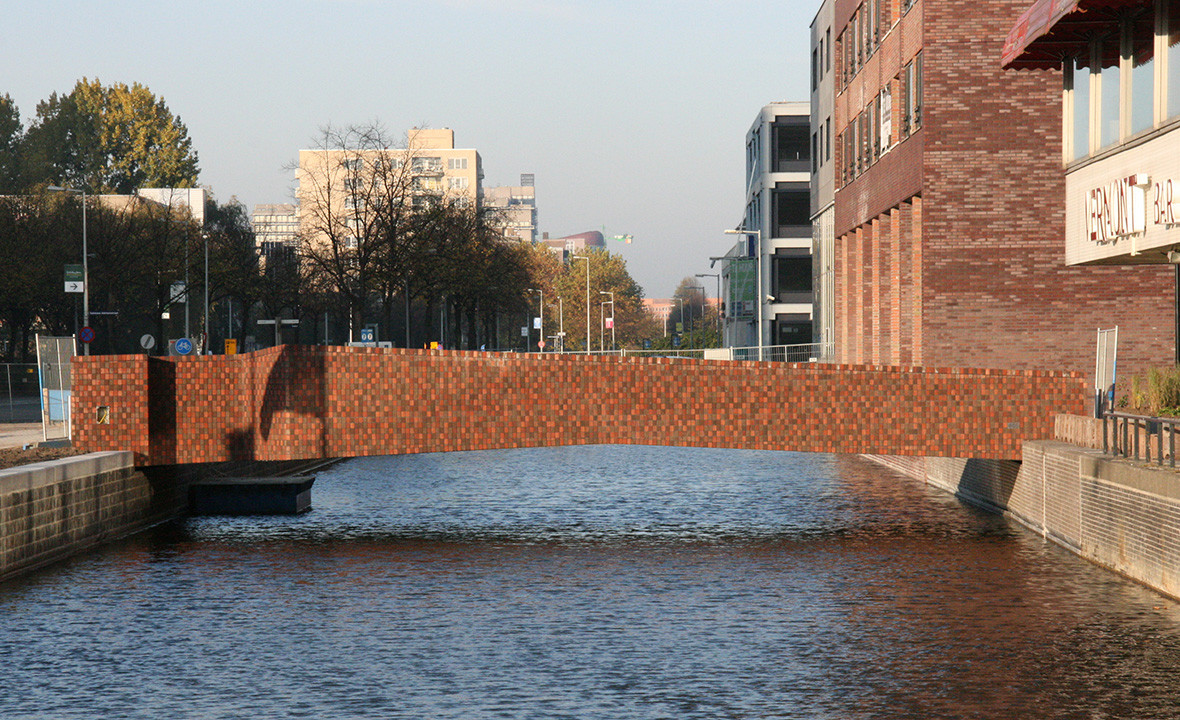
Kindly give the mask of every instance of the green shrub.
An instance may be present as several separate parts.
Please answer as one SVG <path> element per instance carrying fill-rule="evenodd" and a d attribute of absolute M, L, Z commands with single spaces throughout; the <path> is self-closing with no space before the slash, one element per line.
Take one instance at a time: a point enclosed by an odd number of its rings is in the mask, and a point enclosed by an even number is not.
<path fill-rule="evenodd" d="M 1152 368 L 1131 378 L 1128 404 L 1133 411 L 1154 416 L 1164 415 L 1175 416 L 1180 415 L 1180 365 L 1167 368 Z"/>

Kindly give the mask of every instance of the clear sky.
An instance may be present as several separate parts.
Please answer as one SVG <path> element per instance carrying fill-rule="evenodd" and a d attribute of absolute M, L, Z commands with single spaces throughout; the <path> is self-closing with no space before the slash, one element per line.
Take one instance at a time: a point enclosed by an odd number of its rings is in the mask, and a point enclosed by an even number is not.
<path fill-rule="evenodd" d="M 0 92 L 11 95 L 27 121 L 50 92 L 69 92 L 80 77 L 146 85 L 185 122 L 199 155 L 202 181 L 222 202 L 234 196 L 245 204 L 291 201 L 293 176 L 287 167 L 323 126 L 380 122 L 394 137 L 415 126 L 453 128 L 458 146 L 476 148 L 483 158 L 486 186 L 516 184 L 522 172 L 535 173 L 540 229 L 555 237 L 591 230 L 634 234 L 633 245 L 613 244 L 649 297 L 668 297 L 681 278 L 709 270 L 708 256 L 722 254 L 734 241 L 721 230 L 738 225 L 743 214 L 744 135 L 763 105 L 777 100 L 808 100 L 808 29 L 819 0 L 669 1 L 565 0 L 257 0 L 182 2 L 6 1 L 0 30 Z"/>

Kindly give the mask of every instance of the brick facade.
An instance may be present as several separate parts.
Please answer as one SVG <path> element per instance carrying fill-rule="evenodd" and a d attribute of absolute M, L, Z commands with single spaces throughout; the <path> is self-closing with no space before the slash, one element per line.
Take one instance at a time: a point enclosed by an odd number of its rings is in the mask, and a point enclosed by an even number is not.
<path fill-rule="evenodd" d="M 487 353 L 285 346 L 239 356 L 209 356 L 179 361 L 135 355 L 74 358 L 74 443 L 83 450 L 131 449 L 139 466 L 238 460 L 274 460 L 583 444 L 645 444 L 832 452 L 1018 458 L 1023 439 L 1051 436 L 1055 412 L 1083 413 L 1089 397 L 1086 380 L 1078 373 L 944 369 L 573 356 L 504 355 Z M 95 423 L 97 406 L 110 407 L 109 424 Z"/>
<path fill-rule="evenodd" d="M 839 362 L 880 362 L 932 366 L 1093 371 L 1095 328 L 1120 326 L 1120 375 L 1171 362 L 1174 356 L 1174 271 L 1170 266 L 1070 267 L 1065 266 L 1065 186 L 1061 155 L 1061 75 L 1054 71 L 1002 71 L 998 60 L 1003 39 L 1029 0 L 917 0 L 882 37 L 878 47 L 836 96 L 835 125 L 840 136 L 885 86 L 892 90 L 892 147 L 860 174 L 837 189 L 835 202 L 836 282 L 835 359 Z M 922 126 L 907 138 L 901 132 L 902 93 L 896 82 L 900 72 L 920 51 L 922 58 Z M 834 35 L 840 35 L 860 3 L 842 0 L 836 4 Z M 838 155 L 845 151 L 845 142 L 835 142 Z"/>

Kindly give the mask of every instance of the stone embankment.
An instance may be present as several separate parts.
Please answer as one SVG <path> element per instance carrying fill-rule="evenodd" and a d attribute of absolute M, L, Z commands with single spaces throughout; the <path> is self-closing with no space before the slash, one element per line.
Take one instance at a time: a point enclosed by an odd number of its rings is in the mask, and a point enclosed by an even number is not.
<path fill-rule="evenodd" d="M 973 504 L 1002 513 L 1083 557 L 1170 596 L 1180 599 L 1180 476 L 1180 472 L 1165 466 L 1115 458 L 1101 453 L 1101 422 L 1078 416 L 1058 416 L 1056 439 L 1025 442 L 1022 462 L 929 457 L 865 456 L 897 471 L 953 493 Z"/>
<path fill-rule="evenodd" d="M 111 451 L 52 460 L 0 470 L 0 581 L 65 558 L 89 548 L 133 533 L 179 514 L 188 500 L 178 483 L 162 480 L 154 481 L 133 466 L 133 453 Z"/>

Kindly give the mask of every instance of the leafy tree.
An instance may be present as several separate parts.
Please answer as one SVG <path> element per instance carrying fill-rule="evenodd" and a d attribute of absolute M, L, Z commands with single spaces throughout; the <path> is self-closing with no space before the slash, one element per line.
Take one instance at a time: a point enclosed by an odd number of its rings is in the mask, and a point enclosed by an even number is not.
<path fill-rule="evenodd" d="M 23 137 L 25 183 L 66 185 L 96 193 L 129 194 L 142 187 L 194 187 L 199 173 L 198 159 L 185 125 L 148 88 L 137 83 L 130 86 L 120 83 L 109 86 L 83 78 L 68 95 L 54 94 L 37 105 L 36 118 Z"/>
<path fill-rule="evenodd" d="M 19 110 L 8 94 L 0 96 L 0 194 L 9 195 L 22 191 L 21 176 L 21 147 L 24 135 Z"/>
<path fill-rule="evenodd" d="M 616 343 L 619 348 L 639 348 L 644 339 L 655 333 L 654 324 L 642 307 L 643 290 L 630 275 L 622 257 L 600 249 L 591 249 L 586 252 L 587 261 L 570 261 L 556 283 L 555 291 L 563 299 L 567 350 L 585 350 L 586 341 L 586 266 L 588 262 L 590 277 L 590 350 L 609 349 L 610 333 L 601 329 L 602 313 L 601 304 L 610 299 L 600 293 L 604 291 L 614 293 Z M 607 305 L 606 316 L 611 315 Z"/>

